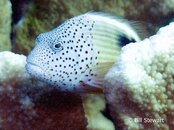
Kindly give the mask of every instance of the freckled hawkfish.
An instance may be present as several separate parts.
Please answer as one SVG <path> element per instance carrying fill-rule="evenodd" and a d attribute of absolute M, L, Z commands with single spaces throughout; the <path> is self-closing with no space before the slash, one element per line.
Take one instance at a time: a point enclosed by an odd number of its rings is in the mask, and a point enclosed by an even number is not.
<path fill-rule="evenodd" d="M 30 75 L 51 85 L 62 91 L 79 92 L 102 92 L 102 88 L 103 80 L 105 75 L 114 63 L 120 51 L 121 47 L 131 42 L 140 41 L 140 37 L 131 23 L 124 19 L 122 19 L 112 15 L 100 12 L 89 12 L 84 14 L 74 17 L 66 21 L 62 24 L 54 29 L 48 32 L 40 34 L 36 39 L 34 49 L 30 53 L 27 59 L 26 69 Z"/>

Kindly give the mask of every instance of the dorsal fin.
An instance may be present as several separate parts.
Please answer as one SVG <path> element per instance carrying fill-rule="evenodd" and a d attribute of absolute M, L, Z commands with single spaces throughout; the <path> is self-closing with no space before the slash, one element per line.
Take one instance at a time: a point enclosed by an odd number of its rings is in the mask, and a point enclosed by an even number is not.
<path fill-rule="evenodd" d="M 137 34 L 140 37 L 135 40 L 138 41 L 139 41 L 147 37 L 148 37 L 147 29 L 145 27 L 145 23 L 141 21 L 138 21 L 128 20 L 119 16 L 116 16 L 116 15 L 112 13 L 107 13 L 101 12 L 89 11 L 91 12 L 87 12 L 86 15 L 97 16 L 103 17 L 104 18 L 105 16 L 106 20 L 110 20 L 108 19 L 112 20 L 113 24 L 115 22 L 113 22 L 114 20 L 117 25 L 118 23 L 117 27 L 121 29 L 122 28 L 123 30 L 125 29 L 129 30 L 127 29 L 131 30 L 129 31 L 130 35 L 134 35 L 135 38 Z M 135 32 L 136 34 L 136 35 L 134 34 Z M 122 25 L 123 27 L 121 27 Z"/>

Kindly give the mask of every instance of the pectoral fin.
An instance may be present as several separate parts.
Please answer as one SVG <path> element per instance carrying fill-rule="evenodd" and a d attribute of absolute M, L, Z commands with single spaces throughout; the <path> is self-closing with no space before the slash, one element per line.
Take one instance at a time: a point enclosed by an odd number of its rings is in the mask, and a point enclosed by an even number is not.
<path fill-rule="evenodd" d="M 101 86 L 99 89 L 99 87 L 88 85 L 90 84 L 85 83 L 82 81 L 80 81 L 82 91 L 86 93 L 103 93 L 103 90 Z"/>

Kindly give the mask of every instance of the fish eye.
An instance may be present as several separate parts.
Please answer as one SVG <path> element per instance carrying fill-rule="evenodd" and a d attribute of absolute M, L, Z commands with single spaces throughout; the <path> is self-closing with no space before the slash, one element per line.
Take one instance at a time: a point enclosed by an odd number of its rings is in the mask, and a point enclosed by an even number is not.
<path fill-rule="evenodd" d="M 59 43 L 57 44 L 56 44 L 53 46 L 57 49 L 61 47 L 61 44 Z"/>
<path fill-rule="evenodd" d="M 58 51 L 64 50 L 63 49 L 63 48 L 60 42 L 53 44 L 53 50 Z"/>

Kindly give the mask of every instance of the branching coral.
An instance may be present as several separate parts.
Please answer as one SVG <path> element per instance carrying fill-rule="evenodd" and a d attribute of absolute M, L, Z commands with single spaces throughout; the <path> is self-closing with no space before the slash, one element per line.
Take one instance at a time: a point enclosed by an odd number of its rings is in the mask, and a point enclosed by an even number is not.
<path fill-rule="evenodd" d="M 174 22 L 163 28 L 161 28 L 157 34 L 143 41 L 136 43 L 132 43 L 122 48 L 121 55 L 118 60 L 106 76 L 107 83 L 106 92 L 106 96 L 108 101 L 110 105 L 111 112 L 116 123 L 120 124 L 121 121 L 121 127 L 125 126 L 128 129 L 162 129 L 172 129 L 174 126 L 174 97 L 173 95 L 174 89 L 174 38 Z M 157 122 L 148 121 L 148 119 L 153 119 Z M 137 118 L 142 120 L 136 121 Z M 117 114 L 117 118 L 115 114 Z"/>

